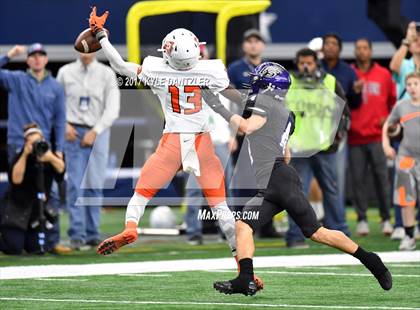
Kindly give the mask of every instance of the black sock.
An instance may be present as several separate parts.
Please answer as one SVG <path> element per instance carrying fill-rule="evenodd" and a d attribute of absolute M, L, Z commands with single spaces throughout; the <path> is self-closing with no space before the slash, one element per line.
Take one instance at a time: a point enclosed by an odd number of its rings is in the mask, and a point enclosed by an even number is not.
<path fill-rule="evenodd" d="M 366 259 L 367 255 L 368 257 L 369 252 L 367 252 L 362 248 L 359 246 L 356 251 L 353 255 L 355 257 L 361 261 L 365 259 Z"/>
<path fill-rule="evenodd" d="M 254 276 L 253 271 L 253 262 L 251 258 L 246 258 L 239 260 L 240 270 L 240 272 L 238 276 L 234 279 L 230 280 L 234 288 L 234 292 L 242 292 L 247 290 L 249 286 L 250 281 L 252 281 Z"/>
<path fill-rule="evenodd" d="M 253 269 L 253 260 L 250 258 L 245 258 L 240 260 L 239 261 L 240 271 L 240 275 L 247 276 L 252 276 L 252 278 L 254 274 Z"/>
<path fill-rule="evenodd" d="M 411 238 L 415 237 L 414 236 L 414 226 L 409 226 L 411 227 L 404 227 L 405 233 L 405 234 Z"/>
<path fill-rule="evenodd" d="M 368 269 L 370 270 L 373 275 L 378 276 L 384 273 L 387 269 L 378 255 L 372 252 L 368 252 L 359 246 L 355 253 L 354 252 L 353 256 L 360 260 L 363 265 Z"/>

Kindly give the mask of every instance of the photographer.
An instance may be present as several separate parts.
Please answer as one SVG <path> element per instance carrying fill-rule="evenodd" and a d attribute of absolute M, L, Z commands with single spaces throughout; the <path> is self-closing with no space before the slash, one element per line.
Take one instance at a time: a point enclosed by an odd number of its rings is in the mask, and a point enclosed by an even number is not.
<path fill-rule="evenodd" d="M 286 97 L 287 107 L 296 114 L 296 127 L 295 132 L 290 141 L 293 159 L 291 163 L 299 174 L 303 185 L 303 190 L 307 195 L 310 185 L 311 176 L 313 173 L 321 188 L 323 195 L 323 204 L 325 209 L 324 226 L 330 229 L 339 230 L 348 235 L 349 231 L 345 219 L 345 211 L 339 202 L 337 166 L 336 167 L 338 145 L 348 129 L 349 115 L 349 110 L 343 101 L 345 97 L 343 89 L 334 76 L 323 71 L 319 66 L 316 52 L 306 48 L 298 50 L 295 61 L 298 71 L 291 73 L 292 84 Z M 286 236 L 287 246 L 294 248 L 308 247 L 304 242 L 304 237 L 300 230 L 289 216 L 289 229 Z M 335 128 L 337 132 L 334 139 Z M 342 106 L 345 107 L 342 113 Z"/>
<path fill-rule="evenodd" d="M 41 248 L 41 244 L 48 239 L 48 228 L 51 228 L 53 223 L 58 220 L 58 215 L 55 210 L 47 205 L 49 195 L 53 179 L 59 181 L 63 178 L 65 169 L 65 164 L 63 160 L 51 151 L 40 129 L 37 124 L 32 123 L 25 126 L 24 131 L 25 143 L 23 149 L 13 160 L 9 174 L 10 186 L 5 200 L 5 205 L 2 209 L 0 220 L 0 251 L 9 254 L 17 255 L 21 253 L 24 248 L 27 253 L 35 253 L 53 250 L 53 245 L 47 243 Z M 47 237 L 40 240 L 40 233 L 47 233 Z M 41 220 L 45 217 L 45 221 Z"/>

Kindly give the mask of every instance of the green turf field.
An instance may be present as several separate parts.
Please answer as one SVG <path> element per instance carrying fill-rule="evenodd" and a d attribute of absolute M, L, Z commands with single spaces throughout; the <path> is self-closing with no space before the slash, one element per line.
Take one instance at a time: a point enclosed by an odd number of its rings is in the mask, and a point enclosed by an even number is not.
<path fill-rule="evenodd" d="M 236 273 L 229 271 L 161 272 L 163 273 L 32 279 L 0 280 L 0 309 L 125 309 L 129 308 L 144 309 L 246 309 L 254 308 L 287 309 L 397 309 L 405 310 L 420 309 L 420 262 L 416 263 L 397 263 L 389 265 L 394 277 L 394 288 L 388 292 L 383 291 L 372 276 L 361 266 L 304 267 L 294 268 L 260 268 L 256 271 L 265 280 L 266 289 L 254 297 L 236 296 L 225 296 L 213 290 L 212 285 L 213 281 L 233 278 Z M 123 248 L 115 254 L 105 257 L 98 256 L 93 250 L 77 252 L 61 256 L 54 255 L 34 256 L 23 255 L 18 257 L 0 255 L 0 267 L 26 265 L 105 263 L 229 257 L 229 251 L 226 244 L 218 242 L 215 237 L 208 237 L 203 246 L 191 246 L 186 244 L 182 236 L 178 237 L 141 237 L 137 243 Z M 284 240 L 257 239 L 257 256 L 337 253 L 335 250 L 310 242 L 311 248 L 303 250 L 291 250 L 286 248 Z M 376 210 L 370 210 L 371 234 L 368 238 L 354 238 L 365 247 L 377 251 L 396 251 L 399 241 L 392 241 L 380 234 L 378 216 Z M 105 236 L 120 232 L 124 216 L 124 211 L 115 209 L 103 212 L 102 231 Z M 348 220 L 354 232 L 355 216 L 354 211 L 348 211 Z M 62 235 L 65 236 L 67 218 L 62 216 Z M 143 222 L 146 227 L 148 212 Z"/>
<path fill-rule="evenodd" d="M 12 297 L 18 300 L 0 300 L 1 309 L 73 309 L 78 308 L 121 309 L 136 308 L 159 309 L 248 309 L 253 308 L 316 309 L 413 309 L 420 306 L 420 265 L 406 264 L 389 267 L 394 274 L 394 288 L 388 292 L 383 291 L 371 276 L 360 276 L 367 273 L 362 266 L 311 268 L 268 268 L 258 269 L 260 276 L 264 278 L 266 288 L 255 296 L 251 297 L 239 295 L 230 296 L 221 294 L 213 290 L 212 281 L 233 278 L 235 272 L 181 272 L 150 274 L 138 274 L 123 276 L 103 276 L 32 280 L 12 280 L 2 281 L 0 297 Z M 315 271 L 316 275 L 310 274 Z"/>
<path fill-rule="evenodd" d="M 16 257 L 12 257 L 0 254 L 0 266 L 47 264 L 70 264 L 112 262 L 123 262 L 177 259 L 190 259 L 225 257 L 229 256 L 230 251 L 225 243 L 217 242 L 217 237 L 209 238 L 202 246 L 191 246 L 186 244 L 183 236 L 167 237 L 146 237 L 140 236 L 136 243 L 123 248 L 118 252 L 105 258 L 96 254 L 94 250 L 75 252 L 68 255 L 58 256 L 50 254 L 39 256 L 24 255 Z M 292 250 L 286 248 L 284 239 L 256 239 L 257 253 L 260 256 L 285 255 L 337 253 L 337 251 L 326 246 L 309 241 L 311 247 L 307 249 Z M 355 241 L 368 249 L 376 251 L 394 251 L 398 249 L 399 241 L 392 241 L 380 233 L 379 217 L 377 210 L 369 210 L 368 214 L 370 222 L 371 232 L 370 236 L 366 238 L 353 237 Z M 102 214 L 101 230 L 105 238 L 122 231 L 123 226 L 125 210 L 121 209 L 109 209 Z M 354 210 L 349 210 L 347 216 L 352 233 L 356 224 L 356 216 Z M 67 240 L 66 232 L 68 220 L 65 213 L 61 218 L 62 239 Z M 147 227 L 149 214 L 151 209 L 147 207 L 145 215 L 141 222 L 141 227 Z M 180 210 L 176 209 L 177 215 L 180 220 L 182 216 Z"/>

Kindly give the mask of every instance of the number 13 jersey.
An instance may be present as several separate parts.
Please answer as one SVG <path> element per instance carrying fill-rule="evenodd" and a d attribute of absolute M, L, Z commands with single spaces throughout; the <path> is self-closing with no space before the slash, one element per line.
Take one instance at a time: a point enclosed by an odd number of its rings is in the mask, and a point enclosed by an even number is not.
<path fill-rule="evenodd" d="M 227 88 L 229 84 L 229 81 L 225 67 L 221 60 L 217 59 L 213 60 L 200 60 L 194 68 L 184 71 L 172 69 L 169 65 L 165 63 L 164 59 L 159 57 L 147 56 L 142 63 L 142 68 L 138 77 L 141 82 L 149 86 L 154 93 L 159 97 L 165 117 L 165 124 L 164 133 L 191 133 L 206 132 L 210 131 L 209 114 L 211 110 L 204 101 L 201 96 L 201 87 L 205 86 L 214 92 L 218 93 Z"/>

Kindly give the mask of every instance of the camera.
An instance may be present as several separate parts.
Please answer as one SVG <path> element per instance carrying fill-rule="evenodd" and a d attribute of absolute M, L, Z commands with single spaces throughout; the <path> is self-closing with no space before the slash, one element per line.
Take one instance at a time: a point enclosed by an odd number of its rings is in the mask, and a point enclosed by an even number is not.
<path fill-rule="evenodd" d="M 49 146 L 47 142 L 43 140 L 38 140 L 33 143 L 33 152 L 32 150 L 33 155 L 37 157 L 41 157 L 49 150 Z"/>
<path fill-rule="evenodd" d="M 303 81 L 305 84 L 305 88 L 312 88 L 316 86 L 319 82 L 322 77 L 322 71 L 318 69 L 314 70 L 316 71 L 312 73 L 309 72 L 309 69 L 307 65 L 305 64 L 303 69 L 303 73 L 300 73 L 299 76 Z"/>

